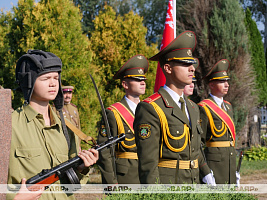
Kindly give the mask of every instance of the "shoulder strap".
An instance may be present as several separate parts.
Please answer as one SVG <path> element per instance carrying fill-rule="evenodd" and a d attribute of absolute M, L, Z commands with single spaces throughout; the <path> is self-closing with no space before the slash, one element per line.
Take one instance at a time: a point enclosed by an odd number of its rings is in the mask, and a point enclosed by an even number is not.
<path fill-rule="evenodd" d="M 143 100 L 143 102 L 149 103 L 150 104 L 155 101 L 161 97 L 159 93 L 157 92 L 155 93 L 149 97 Z"/>
<path fill-rule="evenodd" d="M 115 103 L 106 109 L 112 110 L 115 109 L 131 130 L 134 134 L 133 124 L 134 120 L 134 116 L 131 112 L 131 111 L 126 108 L 122 103 L 118 102 Z"/>
<path fill-rule="evenodd" d="M 228 129 L 229 129 L 234 141 L 235 141 L 235 135 L 236 135 L 235 131 L 235 127 L 233 122 L 230 116 L 217 105 L 212 101 L 208 99 L 206 99 L 202 101 L 198 104 L 202 107 L 204 107 L 206 104 L 223 122 L 227 125 Z"/>

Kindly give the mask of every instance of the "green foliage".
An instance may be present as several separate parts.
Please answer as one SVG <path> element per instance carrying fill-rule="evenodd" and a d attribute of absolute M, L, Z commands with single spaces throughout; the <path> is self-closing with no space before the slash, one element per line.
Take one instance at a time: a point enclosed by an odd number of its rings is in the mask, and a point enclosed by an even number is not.
<path fill-rule="evenodd" d="M 112 80 L 115 74 L 123 65 L 128 59 L 137 54 L 142 54 L 149 58 L 157 52 L 156 45 L 148 46 L 145 41 L 145 37 L 147 29 L 142 25 L 142 18 L 131 11 L 123 16 L 117 16 L 115 11 L 109 6 L 105 6 L 104 11 L 101 11 L 94 21 L 95 29 L 90 40 L 90 47 L 94 53 L 93 62 L 99 66 L 99 70 L 103 75 L 101 83 L 104 88 L 105 93 L 102 96 L 105 106 L 108 106 L 119 100 L 123 97 L 124 93 L 118 80 Z M 156 63 L 151 62 L 147 76 L 147 87 L 146 94 L 150 96 L 153 92 L 154 83 L 156 71 Z"/>
<path fill-rule="evenodd" d="M 249 161 L 253 160 L 257 161 L 258 160 L 262 161 L 263 160 L 267 160 L 267 149 L 266 147 L 262 147 L 261 146 L 257 147 L 252 147 L 244 152 L 244 159 Z"/>
<path fill-rule="evenodd" d="M 140 194 L 114 194 L 106 197 L 105 200 L 116 200 L 120 199 L 131 200 L 159 200 L 157 199 L 171 200 L 175 199 L 186 200 L 192 199 L 199 200 L 227 200 L 231 199 L 234 200 L 248 200 L 257 199 L 256 197 L 250 194 L 234 193 L 183 193 L 155 193 L 153 194 L 149 193 L 144 193 Z"/>
<path fill-rule="evenodd" d="M 245 157 L 242 162 L 241 169 L 240 168 L 241 177 L 242 179 L 242 175 L 249 175 L 253 174 L 266 173 L 267 171 L 267 160 L 261 160 L 263 161 L 257 160 L 258 161 L 252 160 L 248 161 L 247 157 L 246 159 Z M 238 163 L 238 160 L 237 161 Z"/>
<path fill-rule="evenodd" d="M 264 47 L 262 41 L 261 35 L 257 27 L 256 22 L 252 20 L 252 16 L 250 10 L 248 9 L 247 8 L 246 13 L 245 24 L 247 29 L 249 40 L 249 49 L 251 56 L 251 64 L 254 68 L 256 74 L 256 78 L 257 94 L 259 96 L 259 100 L 261 104 L 266 105 L 267 103 L 267 83 L 266 66 L 264 50 Z"/>
<path fill-rule="evenodd" d="M 233 108 L 234 110 L 234 121 L 236 133 L 239 133 L 244 126 L 246 121 L 246 118 L 248 114 L 248 111 L 246 107 L 237 106 Z"/>

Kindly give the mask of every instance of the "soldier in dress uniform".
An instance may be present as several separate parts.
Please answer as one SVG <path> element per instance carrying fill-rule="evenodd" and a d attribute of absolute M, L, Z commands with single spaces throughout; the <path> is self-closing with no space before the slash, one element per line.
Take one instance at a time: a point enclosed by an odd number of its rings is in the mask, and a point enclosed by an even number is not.
<path fill-rule="evenodd" d="M 64 118 L 66 118 L 73 124 L 78 128 L 81 129 L 80 125 L 80 121 L 79 114 L 77 107 L 75 104 L 71 103 L 72 97 L 73 92 L 74 88 L 73 86 L 62 86 L 62 89 L 64 97 L 64 103 L 63 110 L 62 108 Z"/>
<path fill-rule="evenodd" d="M 197 105 L 184 97 L 183 91 L 185 86 L 190 84 L 195 70 L 193 66 L 197 61 L 191 56 L 196 44 L 196 37 L 194 32 L 186 31 L 182 33 L 166 47 L 149 60 L 159 61 L 164 74 L 166 78 L 166 84 L 155 93 L 138 104 L 135 115 L 134 126 L 135 135 L 139 165 L 139 179 L 142 184 L 149 184 L 162 183 L 166 184 L 183 183 L 199 183 L 199 178 L 200 168 L 205 181 L 210 184 L 214 184 L 212 174 L 210 169 L 206 163 L 200 148 L 202 130 L 200 125 L 199 116 L 199 110 Z"/>
<path fill-rule="evenodd" d="M 236 183 L 237 177 L 240 178 L 239 173 L 236 173 L 236 154 L 234 146 L 235 146 L 235 127 L 233 121 L 233 109 L 230 103 L 222 98 L 228 93 L 229 85 L 228 80 L 230 79 L 227 73 L 230 65 L 229 60 L 223 59 L 216 63 L 204 78 L 208 81 L 210 92 L 208 98 L 200 102 L 199 105 L 201 117 L 202 122 L 201 123 L 202 128 L 205 134 L 202 134 L 202 140 L 206 147 L 204 151 L 206 156 L 207 162 L 209 166 L 214 172 L 215 180 L 217 184 L 226 184 L 224 183 L 232 184 Z"/>
<path fill-rule="evenodd" d="M 106 109 L 108 121 L 110 126 L 112 137 L 122 133 L 126 133 L 126 139 L 118 145 L 116 147 L 116 162 L 115 166 L 116 170 L 116 176 L 114 172 L 114 167 L 111 149 L 101 151 L 98 164 L 102 174 L 102 183 L 137 184 L 139 183 L 138 170 L 137 150 L 135 142 L 135 134 L 133 129 L 133 125 L 135 110 L 137 105 L 140 101 L 139 96 L 145 94 L 146 85 L 145 80 L 146 80 L 145 73 L 147 72 L 149 64 L 145 56 L 139 54 L 134 56 L 127 61 L 115 75 L 113 79 L 120 79 L 122 85 L 125 90 L 125 95 L 120 102 L 117 102 Z M 102 123 L 98 137 L 98 143 L 105 142 L 108 138 L 108 136 L 102 119 Z"/>

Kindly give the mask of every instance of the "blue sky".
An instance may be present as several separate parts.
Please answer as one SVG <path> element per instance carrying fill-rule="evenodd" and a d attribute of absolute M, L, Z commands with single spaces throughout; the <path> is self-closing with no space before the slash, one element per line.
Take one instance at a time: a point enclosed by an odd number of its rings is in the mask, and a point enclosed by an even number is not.
<path fill-rule="evenodd" d="M 0 8 L 4 8 L 4 11 L 8 11 L 11 10 L 13 4 L 14 5 L 16 6 L 18 1 L 19 0 L 0 0 Z M 259 29 L 259 30 L 263 30 L 264 28 L 264 27 L 263 23 L 257 23 L 257 25 Z"/>

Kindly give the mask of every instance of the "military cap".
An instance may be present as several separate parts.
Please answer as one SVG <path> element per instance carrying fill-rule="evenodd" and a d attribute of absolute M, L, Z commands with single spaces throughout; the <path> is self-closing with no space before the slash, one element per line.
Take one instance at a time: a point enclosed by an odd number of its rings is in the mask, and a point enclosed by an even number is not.
<path fill-rule="evenodd" d="M 196 72 L 196 70 L 199 66 L 199 61 L 196 57 L 195 59 L 196 63 L 194 64 L 193 65 L 195 69 L 195 70 Z M 195 76 L 195 71 L 193 76 L 192 81 L 192 82 L 196 82 L 197 81 Z"/>
<path fill-rule="evenodd" d="M 180 62 L 185 63 L 195 64 L 196 62 L 194 58 L 192 57 L 192 53 L 194 50 L 197 42 L 196 39 L 195 33 L 191 31 L 185 31 L 178 36 L 168 45 L 157 54 L 149 59 L 149 60 L 156 61 L 164 60 L 165 61 L 172 61 L 172 60 Z"/>
<path fill-rule="evenodd" d="M 227 73 L 228 70 L 230 66 L 230 62 L 226 59 L 221 59 L 223 60 L 218 61 L 211 69 L 204 78 L 205 78 L 209 81 L 216 80 L 229 80 L 230 78 Z"/>
<path fill-rule="evenodd" d="M 145 73 L 147 72 L 149 65 L 148 61 L 146 57 L 140 54 L 138 54 L 129 59 L 118 71 L 114 76 L 113 79 L 114 79 L 133 78 L 141 80 L 146 80 L 146 78 Z"/>
<path fill-rule="evenodd" d="M 71 93 L 74 89 L 74 87 L 72 86 L 62 86 L 62 91 L 65 92 L 71 91 Z"/>

